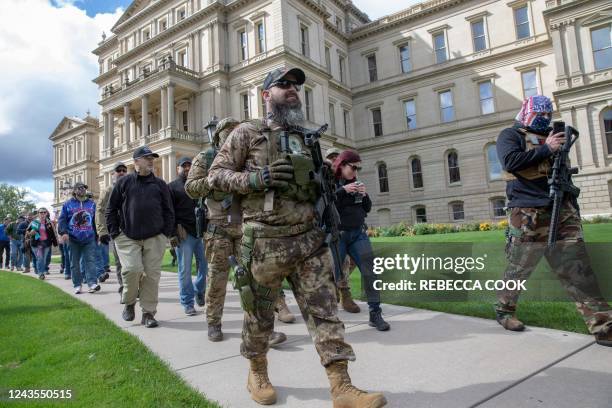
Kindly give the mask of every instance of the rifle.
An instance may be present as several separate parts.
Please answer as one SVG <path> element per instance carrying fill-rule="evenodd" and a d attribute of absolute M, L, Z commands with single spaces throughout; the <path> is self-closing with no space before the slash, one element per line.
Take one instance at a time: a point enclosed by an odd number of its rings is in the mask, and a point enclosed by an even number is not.
<path fill-rule="evenodd" d="M 334 175 L 330 167 L 325 164 L 319 141 L 322 135 L 327 129 L 329 125 L 326 124 L 315 130 L 308 129 L 297 126 L 292 126 L 289 132 L 301 134 L 305 144 L 310 150 L 314 166 L 314 170 L 310 177 L 318 184 L 320 191 L 320 195 L 315 205 L 315 210 L 319 216 L 320 226 L 323 227 L 327 235 L 325 242 L 332 252 L 334 260 L 334 280 L 337 282 L 341 277 L 341 265 L 335 265 L 340 262 L 339 239 L 340 234 L 339 230 L 340 220 L 340 216 L 335 204 L 336 199 L 335 188 Z"/>
<path fill-rule="evenodd" d="M 569 153 L 571 148 L 579 137 L 579 131 L 570 126 L 565 126 L 565 134 L 567 139 L 559 151 L 555 153 L 551 176 L 548 181 L 550 190 L 549 195 L 553 202 L 552 212 L 547 245 L 549 251 L 554 249 L 558 233 L 558 226 L 561 208 L 566 195 L 569 194 L 571 199 L 577 210 L 579 210 L 577 199 L 580 193 L 580 189 L 574 185 L 571 179 L 572 175 L 578 174 L 578 167 L 568 167 L 569 163 Z"/>
<path fill-rule="evenodd" d="M 196 234 L 197 238 L 203 238 L 206 232 L 208 224 L 208 210 L 204 202 L 205 197 L 201 197 L 198 202 L 198 204 L 195 209 L 196 225 Z M 214 134 L 216 130 L 218 121 L 215 115 L 211 119 L 204 127 L 207 133 L 211 147 L 216 150 L 216 147 L 214 143 Z"/>

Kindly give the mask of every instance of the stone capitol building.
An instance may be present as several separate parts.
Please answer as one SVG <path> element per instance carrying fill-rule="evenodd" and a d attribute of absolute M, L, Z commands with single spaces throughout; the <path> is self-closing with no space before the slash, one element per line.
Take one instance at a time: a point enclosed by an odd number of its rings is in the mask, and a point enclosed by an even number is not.
<path fill-rule="evenodd" d="M 580 201 L 583 216 L 612 214 L 612 4 L 607 0 L 429 0 L 373 22 L 349 0 L 134 0 L 93 52 L 99 60 L 99 75 L 92 80 L 99 87 L 100 118 L 64 118 L 50 137 L 54 149 L 55 207 L 59 205 L 63 188 L 80 179 L 96 194 L 111 183 L 112 164 L 121 160 L 133 168 L 132 151 L 145 143 L 159 155 L 154 172 L 168 182 L 175 178 L 178 157 L 195 155 L 209 145 L 204 126 L 212 116 L 245 119 L 265 116 L 261 87 L 267 73 L 280 66 L 300 66 L 308 78 L 300 93 L 309 125 L 330 124 L 322 146 L 357 149 L 363 159 L 361 177 L 374 203 L 367 224 L 499 220 L 505 217 L 505 187 L 494 143 L 501 129 L 511 126 L 524 98 L 539 93 L 554 99 L 555 120 L 562 120 L 580 130 L 580 138 L 572 152 L 572 163 L 581 169 L 574 182 L 582 189 Z"/>

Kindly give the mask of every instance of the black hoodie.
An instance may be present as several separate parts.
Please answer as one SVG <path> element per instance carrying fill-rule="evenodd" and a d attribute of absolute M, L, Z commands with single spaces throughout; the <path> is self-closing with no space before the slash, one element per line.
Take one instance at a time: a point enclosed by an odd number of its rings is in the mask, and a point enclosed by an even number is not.
<path fill-rule="evenodd" d="M 141 176 L 135 172 L 118 179 L 111 193 L 105 215 L 107 228 L 111 237 L 116 238 L 122 231 L 129 238 L 136 240 L 144 240 L 163 233 L 168 237 L 172 234 L 174 227 L 174 212 L 167 184 L 152 173 L 147 176 Z"/>

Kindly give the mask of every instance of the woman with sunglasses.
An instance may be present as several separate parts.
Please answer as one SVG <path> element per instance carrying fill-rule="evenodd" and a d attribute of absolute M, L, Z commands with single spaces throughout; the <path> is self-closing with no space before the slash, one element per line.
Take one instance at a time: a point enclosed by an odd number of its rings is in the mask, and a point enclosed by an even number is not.
<path fill-rule="evenodd" d="M 46 262 L 47 258 L 52 246 L 58 246 L 57 238 L 46 208 L 39 208 L 37 218 L 33 219 L 29 226 L 28 226 L 26 234 L 30 237 L 32 249 L 36 256 L 36 269 L 39 279 L 45 280 Z"/>
<path fill-rule="evenodd" d="M 341 276 L 341 269 L 347 254 L 354 260 L 359 269 L 362 276 L 369 309 L 369 325 L 380 331 L 389 330 L 390 326 L 383 318 L 380 303 L 380 293 L 372 287 L 376 276 L 373 272 L 373 254 L 371 244 L 365 230 L 365 218 L 371 209 L 372 203 L 366 191 L 365 185 L 357 180 L 358 173 L 361 169 L 361 158 L 355 151 L 345 150 L 335 160 L 333 166 L 336 178 L 336 206 L 340 215 L 340 227 L 339 260 L 335 260 L 335 265 L 337 269 L 337 276 Z"/>

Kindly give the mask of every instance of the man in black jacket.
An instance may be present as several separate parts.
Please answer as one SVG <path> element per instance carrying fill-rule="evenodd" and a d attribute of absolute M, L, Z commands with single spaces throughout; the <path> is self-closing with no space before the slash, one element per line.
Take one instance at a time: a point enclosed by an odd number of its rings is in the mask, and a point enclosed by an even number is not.
<path fill-rule="evenodd" d="M 185 183 L 191 167 L 191 159 L 184 157 L 178 161 L 178 177 L 168 185 L 175 215 L 175 227 L 170 239 L 171 246 L 175 248 L 178 260 L 178 274 L 180 293 L 180 301 L 187 315 L 196 315 L 197 313 L 194 307 L 194 294 L 199 306 L 204 306 L 207 271 L 207 264 L 204 255 L 204 248 L 202 238 L 197 238 L 195 213 L 196 201 L 188 196 L 185 190 Z M 195 256 L 198 273 L 194 284 L 191 277 L 192 259 Z"/>
<path fill-rule="evenodd" d="M 554 252 L 546 251 L 551 219 L 552 204 L 549 194 L 548 177 L 554 155 L 566 140 L 564 132 L 554 134 L 549 126 L 552 113 L 552 102 L 546 96 L 536 95 L 526 99 L 513 127 L 502 130 L 497 141 L 497 153 L 505 172 L 503 178 L 507 181 L 508 213 L 509 218 L 507 256 L 509 263 L 504 275 L 504 280 L 525 281 L 537 265 L 542 256 L 546 257 L 553 271 L 560 279 L 561 283 L 573 299 L 590 332 L 594 334 L 599 344 L 612 346 L 612 311 L 602 297 L 585 248 L 580 216 L 576 203 L 569 196 L 562 204 Z M 506 330 L 519 331 L 524 330 L 524 325 L 516 316 L 516 308 L 520 291 L 506 289 L 498 292 L 498 301 L 496 307 L 497 320 Z"/>
<path fill-rule="evenodd" d="M 106 211 L 106 224 L 108 232 L 114 241 L 122 266 L 123 289 L 122 300 L 125 305 L 122 317 L 128 322 L 135 319 L 135 303 L 139 296 L 142 313 L 142 323 L 147 327 L 156 327 L 158 324 L 154 317 L 158 301 L 158 292 L 161 273 L 161 265 L 168 237 L 172 234 L 174 227 L 174 213 L 168 187 L 164 181 L 153 174 L 153 161 L 160 156 L 153 153 L 149 147 L 141 146 L 133 153 L 135 172 L 118 180 L 111 194 Z"/>

